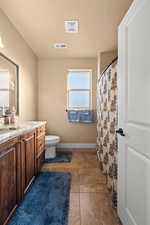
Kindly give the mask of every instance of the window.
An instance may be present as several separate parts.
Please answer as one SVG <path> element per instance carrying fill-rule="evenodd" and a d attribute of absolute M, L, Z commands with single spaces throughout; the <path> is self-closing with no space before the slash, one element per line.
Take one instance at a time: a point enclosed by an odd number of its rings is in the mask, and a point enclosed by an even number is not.
<path fill-rule="evenodd" d="M 68 101 L 68 109 L 88 109 L 92 107 L 92 97 L 91 99 L 92 91 L 91 92 L 92 84 L 92 71 L 90 70 L 69 70 L 68 77 L 68 85 L 67 89 Z"/>
<path fill-rule="evenodd" d="M 1 79 L 0 86 L 0 107 L 6 106 L 4 107 L 9 107 L 9 72 L 7 71 L 0 71 L 0 81 Z"/>

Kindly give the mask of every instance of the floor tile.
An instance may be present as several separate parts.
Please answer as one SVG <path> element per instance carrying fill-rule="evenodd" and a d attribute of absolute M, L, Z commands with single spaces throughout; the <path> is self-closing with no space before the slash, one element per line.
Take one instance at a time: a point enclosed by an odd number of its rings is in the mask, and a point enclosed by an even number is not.
<path fill-rule="evenodd" d="M 80 184 L 97 184 L 97 183 L 101 184 L 105 184 L 106 183 L 105 178 L 100 175 L 99 176 L 89 175 L 91 176 L 87 175 L 83 176 L 81 174 L 80 179 Z"/>
<path fill-rule="evenodd" d="M 76 192 L 79 193 L 80 191 L 80 178 L 77 172 L 75 173 L 76 172 L 72 173 L 72 179 L 71 188 L 71 192 L 76 193 Z"/>
<path fill-rule="evenodd" d="M 71 193 L 70 196 L 70 204 L 69 219 L 69 225 L 80 225 L 80 204 L 79 193 Z"/>
<path fill-rule="evenodd" d="M 85 176 L 86 175 L 93 175 L 98 176 L 102 173 L 101 172 L 99 168 L 83 168 L 79 169 L 79 175 Z"/>
<path fill-rule="evenodd" d="M 83 183 L 88 183 L 88 181 L 94 181 L 92 182 L 97 183 L 106 184 L 106 177 L 101 173 L 100 168 L 85 168 L 83 169 L 79 169 L 78 174 L 79 172 L 80 177 L 80 181 Z"/>
<path fill-rule="evenodd" d="M 106 185 L 106 180 L 105 176 L 101 173 L 99 168 L 91 168 L 85 169 L 86 168 L 82 169 L 79 169 L 80 181 L 80 192 L 105 192 L 106 188 L 105 183 Z"/>
<path fill-rule="evenodd" d="M 105 190 L 105 186 L 100 184 L 83 184 L 81 185 L 80 183 L 80 193 L 97 193 L 101 192 L 106 193 Z"/>
<path fill-rule="evenodd" d="M 115 217 L 111 207 L 110 206 L 107 197 L 106 197 L 102 195 L 101 197 L 100 193 L 80 193 L 80 201 L 81 219 L 81 225 L 118 225 L 118 222 Z"/>

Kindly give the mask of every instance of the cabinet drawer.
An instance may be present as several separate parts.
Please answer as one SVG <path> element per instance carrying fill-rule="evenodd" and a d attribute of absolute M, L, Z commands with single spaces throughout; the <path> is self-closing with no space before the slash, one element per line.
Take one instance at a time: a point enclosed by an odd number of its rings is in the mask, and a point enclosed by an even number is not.
<path fill-rule="evenodd" d="M 45 148 L 45 136 L 43 135 L 37 138 L 37 158 L 39 155 L 40 154 L 43 152 L 44 152 Z"/>
<path fill-rule="evenodd" d="M 45 134 L 45 126 L 42 126 L 36 129 L 36 135 L 37 137 L 43 135 L 41 134 Z"/>

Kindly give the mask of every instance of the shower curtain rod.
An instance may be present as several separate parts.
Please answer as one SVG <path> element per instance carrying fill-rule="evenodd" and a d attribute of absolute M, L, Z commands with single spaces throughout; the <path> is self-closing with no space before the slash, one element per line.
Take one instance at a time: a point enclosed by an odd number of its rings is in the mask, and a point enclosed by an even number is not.
<path fill-rule="evenodd" d="M 100 77 L 102 77 L 105 72 L 114 62 L 118 60 L 118 56 L 107 66 L 106 66 L 104 70 L 100 73 Z"/>

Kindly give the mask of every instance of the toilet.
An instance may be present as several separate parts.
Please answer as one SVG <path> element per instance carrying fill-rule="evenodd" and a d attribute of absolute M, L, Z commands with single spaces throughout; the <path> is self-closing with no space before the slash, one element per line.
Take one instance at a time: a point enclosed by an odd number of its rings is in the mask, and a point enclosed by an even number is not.
<path fill-rule="evenodd" d="M 45 136 L 45 159 L 51 159 L 56 157 L 56 145 L 60 142 L 60 138 L 59 136 L 47 135 L 49 136 Z"/>

